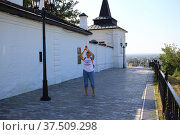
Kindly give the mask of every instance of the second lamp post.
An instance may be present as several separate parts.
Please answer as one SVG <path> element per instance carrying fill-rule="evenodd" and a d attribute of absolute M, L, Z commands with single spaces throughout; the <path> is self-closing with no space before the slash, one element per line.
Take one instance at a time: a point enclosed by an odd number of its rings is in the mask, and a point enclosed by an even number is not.
<path fill-rule="evenodd" d="M 42 22 L 43 26 L 42 24 L 43 32 L 43 96 L 41 97 L 41 101 L 48 101 L 52 99 L 48 96 L 48 88 L 47 73 L 46 58 L 46 36 L 45 29 L 46 19 L 46 15 L 45 6 L 44 7 L 43 5 L 41 16 L 42 14 L 42 20 L 43 24 Z M 34 8 L 35 9 L 39 9 L 40 4 L 40 0 L 32 0 L 32 5 Z M 50 7 L 50 10 L 52 10 L 54 6 L 54 0 L 45 0 L 44 2 L 44 6 L 45 5 L 45 1 Z"/>
<path fill-rule="evenodd" d="M 127 47 L 127 43 L 126 42 L 124 46 L 122 42 L 121 44 L 122 49 L 123 47 L 123 68 L 126 68 L 125 63 L 125 48 Z"/>

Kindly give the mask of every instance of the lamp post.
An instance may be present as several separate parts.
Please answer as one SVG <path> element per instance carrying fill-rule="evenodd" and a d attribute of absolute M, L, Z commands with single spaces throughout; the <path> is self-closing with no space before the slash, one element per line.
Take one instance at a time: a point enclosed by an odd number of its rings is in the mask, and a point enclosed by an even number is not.
<path fill-rule="evenodd" d="M 41 97 L 41 101 L 48 101 L 52 99 L 48 96 L 48 87 L 47 74 L 46 59 L 46 38 L 45 29 L 46 17 L 45 19 L 46 14 L 45 7 L 43 7 L 42 10 L 42 20 L 43 24 L 42 22 L 43 34 L 43 96 Z M 35 9 L 39 9 L 40 1 L 41 0 L 32 0 L 32 4 L 34 8 Z M 52 10 L 54 6 L 54 0 L 46 0 L 45 2 L 50 5 L 51 9 L 49 10 Z"/>
<path fill-rule="evenodd" d="M 124 46 L 122 42 L 121 44 L 122 49 L 123 47 L 123 68 L 125 68 L 125 48 L 127 47 L 127 43 L 126 42 Z"/>
<path fill-rule="evenodd" d="M 32 5 L 34 9 L 38 9 L 40 4 L 40 0 L 32 0 Z"/>

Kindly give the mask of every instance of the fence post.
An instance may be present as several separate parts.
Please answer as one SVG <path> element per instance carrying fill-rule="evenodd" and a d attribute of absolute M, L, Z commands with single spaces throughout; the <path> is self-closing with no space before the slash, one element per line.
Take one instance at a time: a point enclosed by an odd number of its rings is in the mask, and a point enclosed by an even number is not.
<path fill-rule="evenodd" d="M 168 89 L 166 81 L 167 81 L 168 77 L 168 73 L 166 70 L 165 74 L 165 78 L 163 78 L 163 83 L 162 81 L 163 89 L 164 89 L 163 92 L 163 104 L 162 102 L 163 106 L 163 115 L 166 120 L 168 117 L 168 108 L 169 110 L 168 105 Z"/>
<path fill-rule="evenodd" d="M 159 63 L 159 70 L 161 70 L 161 65 Z"/>
<path fill-rule="evenodd" d="M 171 119 L 170 116 L 171 118 L 170 113 L 171 115 L 170 110 L 171 112 L 170 107 L 170 100 L 172 100 L 170 96 L 170 93 L 168 89 L 167 82 L 166 84 L 165 82 L 165 86 L 166 98 L 166 115 L 165 115 L 167 120 Z M 166 70 L 165 74 L 165 78 L 166 82 L 168 81 L 168 71 Z"/>
<path fill-rule="evenodd" d="M 160 79 L 160 64 L 158 60 L 157 64 L 158 72 L 158 82 Z"/>
<path fill-rule="evenodd" d="M 165 80 L 168 81 L 168 71 L 166 69 L 165 76 Z"/>
<path fill-rule="evenodd" d="M 161 85 L 162 81 L 161 83 L 162 79 L 161 81 L 161 75 L 160 77 L 161 71 L 160 73 L 161 69 L 161 65 L 160 65 L 158 60 L 157 70 L 157 74 L 158 78 L 157 76 L 158 85 L 158 89 L 161 95 L 161 96 L 162 97 L 162 91 L 161 87 L 162 87 Z M 163 99 L 161 98 L 161 100 Z"/>
<path fill-rule="evenodd" d="M 157 77 L 157 62 L 158 61 L 154 60 L 154 69 L 156 78 L 156 82 L 158 80 Z"/>
<path fill-rule="evenodd" d="M 155 70 L 154 61 L 153 59 L 152 64 L 152 69 Z"/>

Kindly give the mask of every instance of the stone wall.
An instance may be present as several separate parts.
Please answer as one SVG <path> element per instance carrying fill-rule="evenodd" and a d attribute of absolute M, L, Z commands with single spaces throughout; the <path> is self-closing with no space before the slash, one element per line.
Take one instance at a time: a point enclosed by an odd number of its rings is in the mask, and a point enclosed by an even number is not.
<path fill-rule="evenodd" d="M 43 68 L 42 62 L 39 61 L 39 52 L 42 52 L 42 23 L 34 21 L 13 15 L 7 14 L 0 11 L 0 99 L 2 99 L 20 94 L 42 88 Z M 63 82 L 72 79 L 80 77 L 83 75 L 83 64 L 78 64 L 77 48 L 80 47 L 82 52 L 85 45 L 88 45 L 89 49 L 95 54 L 95 71 L 98 72 L 105 69 L 113 67 L 113 50 L 114 49 L 93 44 L 89 44 L 89 37 L 85 35 L 66 30 L 62 28 L 55 26 L 46 24 L 46 34 L 47 56 L 47 71 L 48 85 L 51 85 Z"/>
<path fill-rule="evenodd" d="M 23 0 L 7 0 L 18 5 L 23 6 Z"/>
<path fill-rule="evenodd" d="M 104 30 L 92 30 L 90 31 L 94 34 L 89 38 L 92 40 L 96 40 L 100 42 L 105 42 L 106 45 L 114 47 L 113 52 L 113 56 L 111 57 L 113 60 L 113 67 L 122 68 L 123 66 L 123 47 L 122 49 L 121 44 L 122 42 L 124 46 L 126 42 L 125 32 L 124 32 L 119 29 L 106 29 Z M 126 62 L 126 57 L 125 60 Z"/>

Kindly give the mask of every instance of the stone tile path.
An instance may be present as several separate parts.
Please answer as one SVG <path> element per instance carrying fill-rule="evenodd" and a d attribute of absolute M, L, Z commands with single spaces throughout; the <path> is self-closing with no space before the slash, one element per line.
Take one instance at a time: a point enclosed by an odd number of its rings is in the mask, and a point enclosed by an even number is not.
<path fill-rule="evenodd" d="M 142 108 L 142 102 L 143 104 L 142 96 L 146 86 L 148 74 L 150 71 L 149 69 L 135 68 L 131 68 L 129 69 L 109 69 L 95 74 L 96 92 L 96 96 L 92 98 L 92 92 L 90 88 L 89 88 L 87 97 L 84 96 L 83 78 L 79 78 L 75 79 L 59 84 L 49 87 L 49 94 L 52 99 L 51 101 L 47 102 L 40 101 L 40 97 L 42 96 L 42 89 L 23 94 L 13 97 L 1 100 L 0 101 L 0 118 L 5 120 L 9 119 L 18 120 L 56 120 L 131 120 L 135 119 L 137 110 Z"/>
<path fill-rule="evenodd" d="M 144 105 L 142 111 L 141 119 L 144 120 L 157 120 L 158 118 L 158 113 L 156 109 L 156 103 L 154 95 L 153 80 L 153 71 L 151 71 L 148 76 L 148 78 L 144 97 L 145 97 L 144 100 Z"/>

